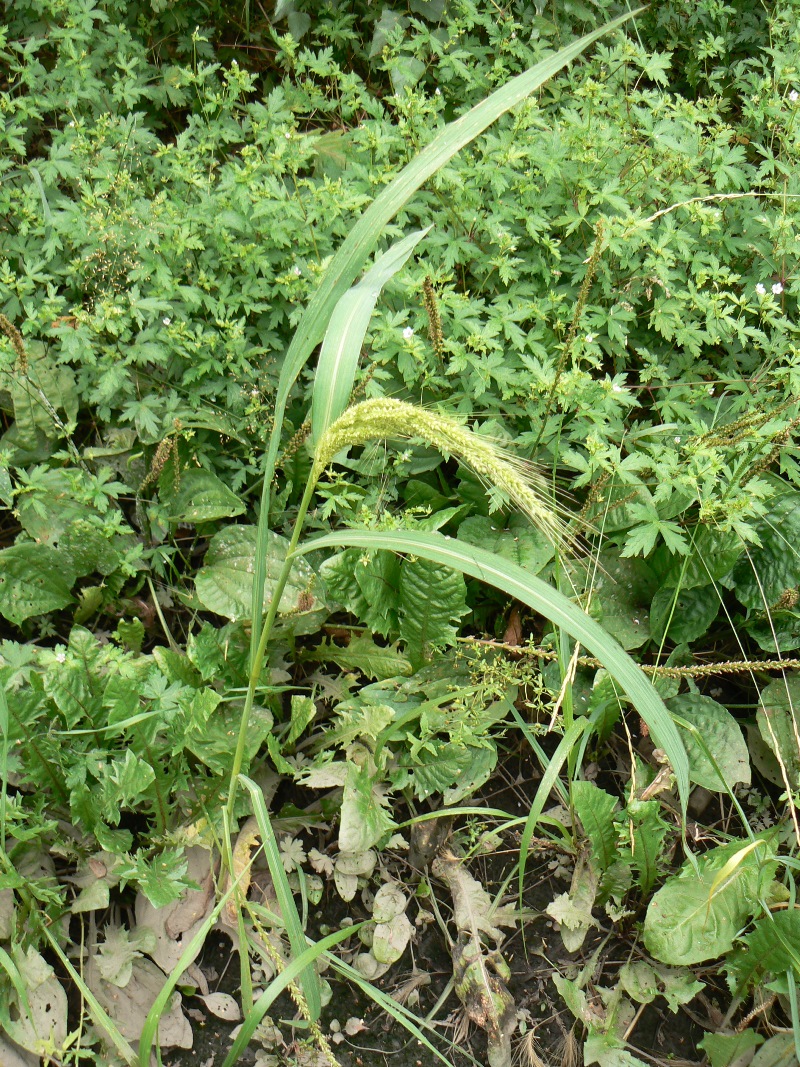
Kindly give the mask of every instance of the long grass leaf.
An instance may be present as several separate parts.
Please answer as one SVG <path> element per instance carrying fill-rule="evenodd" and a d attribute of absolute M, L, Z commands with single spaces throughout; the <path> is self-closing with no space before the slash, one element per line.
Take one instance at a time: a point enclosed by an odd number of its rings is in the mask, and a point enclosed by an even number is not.
<path fill-rule="evenodd" d="M 306 948 L 275 976 L 256 1002 L 251 1013 L 243 1022 L 236 1038 L 228 1054 L 221 1067 L 233 1067 L 269 1008 L 274 1001 L 302 971 L 312 968 L 318 957 L 341 941 L 357 932 L 365 923 L 359 923 L 338 930 Z"/>
<path fill-rule="evenodd" d="M 662 700 L 644 673 L 635 662 L 601 626 L 560 592 L 518 566 L 497 555 L 435 533 L 344 529 L 307 541 L 299 551 L 303 553 L 323 548 L 356 547 L 367 549 L 382 549 L 414 555 L 451 567 L 496 587 L 511 597 L 524 603 L 567 632 L 599 660 L 626 693 L 649 729 L 655 744 L 663 749 L 674 771 L 684 811 L 689 796 L 689 771 L 688 758 L 678 730 Z"/>
<path fill-rule="evenodd" d="M 239 780 L 250 792 L 254 814 L 258 824 L 263 846 L 284 924 L 293 955 L 296 959 L 306 950 L 307 943 L 295 902 L 281 858 L 280 853 L 262 791 L 254 781 L 244 775 L 240 775 Z M 310 966 L 301 973 L 300 982 L 313 1021 L 318 1020 L 321 1010 L 321 983 L 314 967 Z"/>
<path fill-rule="evenodd" d="M 366 262 L 388 222 L 401 210 L 418 189 L 459 151 L 478 136 L 502 115 L 522 101 L 602 36 L 616 29 L 645 9 L 640 7 L 622 15 L 560 50 L 511 80 L 465 114 L 445 127 L 382 191 L 358 220 L 332 260 L 301 318 L 282 365 L 275 401 L 274 423 L 265 460 L 254 574 L 251 645 L 251 667 L 255 661 L 261 635 L 271 488 L 277 459 L 286 407 L 292 386 L 313 350 L 323 336 L 336 303 L 351 285 Z"/>
<path fill-rule="evenodd" d="M 349 289 L 339 300 L 334 309 L 324 338 L 317 365 L 312 396 L 311 421 L 311 439 L 315 444 L 331 423 L 345 410 L 351 395 L 362 344 L 377 300 L 384 286 L 405 264 L 416 246 L 432 227 L 414 232 L 396 243 L 379 258 L 358 284 Z"/>

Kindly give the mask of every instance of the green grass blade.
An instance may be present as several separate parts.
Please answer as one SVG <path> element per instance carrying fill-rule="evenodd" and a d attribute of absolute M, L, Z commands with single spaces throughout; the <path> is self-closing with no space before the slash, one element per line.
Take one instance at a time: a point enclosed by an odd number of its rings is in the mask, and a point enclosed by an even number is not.
<path fill-rule="evenodd" d="M 551 758 L 541 780 L 529 812 L 520 840 L 520 854 L 518 862 L 518 892 L 521 906 L 524 877 L 528 854 L 535 830 L 551 792 L 557 783 L 560 771 L 580 737 L 591 724 L 587 718 L 579 718 L 572 723 L 563 736 Z"/>
<path fill-rule="evenodd" d="M 332 313 L 322 346 L 316 370 L 312 398 L 311 421 L 311 440 L 315 444 L 331 423 L 342 414 L 349 403 L 364 337 L 377 300 L 384 286 L 404 265 L 421 239 L 430 231 L 431 227 L 414 232 L 393 245 L 375 263 L 359 283 L 347 291 L 339 300 Z"/>
<path fill-rule="evenodd" d="M 332 260 L 299 323 L 282 365 L 275 401 L 274 423 L 265 461 L 254 575 L 251 644 L 251 666 L 255 661 L 261 635 L 271 486 L 274 475 L 287 403 L 293 384 L 315 347 L 322 339 L 336 304 L 351 285 L 364 265 L 388 222 L 400 211 L 424 182 L 507 111 L 517 105 L 602 36 L 618 28 L 645 9 L 641 7 L 622 15 L 576 41 L 514 78 L 458 119 L 447 125 L 382 191 L 358 220 Z"/>
<path fill-rule="evenodd" d="M 295 902 L 281 858 L 280 853 L 261 789 L 245 775 L 240 775 L 239 780 L 250 792 L 254 814 L 258 824 L 263 846 L 286 931 L 294 958 L 298 958 L 306 949 L 307 943 Z M 313 966 L 308 966 L 300 975 L 300 982 L 313 1022 L 319 1018 L 321 1010 L 321 987 L 320 980 Z"/>
<path fill-rule="evenodd" d="M 297 956 L 282 970 L 275 977 L 257 1000 L 250 1015 L 244 1020 L 237 1036 L 221 1067 L 233 1067 L 269 1008 L 274 1001 L 302 971 L 313 969 L 316 959 L 330 948 L 358 931 L 365 923 L 359 923 L 338 930 L 310 946 Z"/>
<path fill-rule="evenodd" d="M 140 1061 L 133 1049 L 121 1033 L 115 1023 L 102 1007 L 99 1002 L 65 953 L 48 927 L 42 923 L 41 928 L 51 947 L 79 990 L 89 1012 L 96 1024 L 111 1041 L 121 1059 L 131 1067 L 136 1067 Z M 149 1067 L 149 1058 L 145 1063 Z"/>
<path fill-rule="evenodd" d="M 494 586 L 538 612 L 576 639 L 598 659 L 627 694 L 640 716 L 648 726 L 655 744 L 663 749 L 673 768 L 684 811 L 689 793 L 688 758 L 678 730 L 662 700 L 638 665 L 601 626 L 560 592 L 518 566 L 488 551 L 433 533 L 343 529 L 306 542 L 299 551 L 306 552 L 322 548 L 355 547 L 386 550 L 414 555 L 451 567 Z"/>

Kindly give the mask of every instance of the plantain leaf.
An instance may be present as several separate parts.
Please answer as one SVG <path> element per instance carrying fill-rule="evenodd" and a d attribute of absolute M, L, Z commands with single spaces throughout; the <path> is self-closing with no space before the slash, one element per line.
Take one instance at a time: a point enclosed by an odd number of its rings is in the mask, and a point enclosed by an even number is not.
<path fill-rule="evenodd" d="M 690 777 L 693 782 L 711 791 L 724 792 L 738 783 L 749 784 L 751 779 L 748 747 L 738 723 L 726 708 L 709 697 L 689 693 L 667 700 L 667 706 L 671 713 L 695 727 L 694 731 L 686 729 L 684 740 L 690 763 Z"/>
<path fill-rule="evenodd" d="M 347 546 L 407 553 L 450 567 L 495 586 L 543 615 L 578 641 L 599 659 L 625 692 L 648 727 L 657 746 L 663 749 L 673 768 L 680 796 L 684 807 L 689 794 L 689 770 L 688 759 L 678 731 L 663 702 L 643 672 L 602 627 L 561 593 L 516 565 L 482 549 L 466 545 L 437 533 L 399 532 L 371 530 L 343 529 L 308 541 L 297 550 L 301 554 L 320 549 Z"/>
<path fill-rule="evenodd" d="M 77 578 L 65 554 L 45 544 L 22 543 L 0 551 L 0 613 L 17 626 L 29 618 L 62 608 L 72 601 L 71 586 Z"/>
<path fill-rule="evenodd" d="M 774 875 L 776 863 L 765 859 L 766 844 L 747 850 L 739 840 L 713 849 L 696 860 L 696 867 L 687 861 L 677 875 L 670 878 L 651 900 L 644 924 L 644 944 L 655 958 L 672 965 L 688 965 L 719 957 L 730 950 L 738 933 L 760 907 L 759 898 Z"/>
<path fill-rule="evenodd" d="M 333 310 L 321 349 L 314 381 L 311 412 L 311 440 L 314 445 L 331 424 L 346 408 L 350 398 L 361 349 L 367 328 L 380 292 L 393 275 L 402 268 L 419 242 L 432 227 L 417 231 L 396 243 L 376 261 L 360 282 L 341 297 Z"/>

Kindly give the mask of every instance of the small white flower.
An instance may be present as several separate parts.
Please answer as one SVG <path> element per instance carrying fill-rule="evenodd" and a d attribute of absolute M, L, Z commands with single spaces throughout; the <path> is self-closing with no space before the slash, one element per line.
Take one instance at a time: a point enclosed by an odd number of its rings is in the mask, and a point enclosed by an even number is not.
<path fill-rule="evenodd" d="M 70 128 L 74 128 L 75 127 L 75 123 L 74 120 L 72 121 L 70 121 L 68 125 L 69 125 Z"/>
<path fill-rule="evenodd" d="M 435 90 L 435 95 L 437 96 L 441 96 L 441 90 L 438 86 Z"/>
<path fill-rule="evenodd" d="M 409 340 L 414 336 L 414 331 L 412 327 L 408 326 L 403 331 L 403 337 L 405 340 Z"/>
<path fill-rule="evenodd" d="M 587 334 L 585 338 L 585 340 L 587 344 L 591 344 L 593 343 L 595 339 L 595 335 L 591 334 Z"/>
<path fill-rule="evenodd" d="M 789 99 L 792 103 L 796 103 L 800 99 L 800 95 L 797 90 L 792 90 L 789 94 Z"/>
<path fill-rule="evenodd" d="M 64 663 L 66 660 L 66 651 L 60 650 L 55 653 L 55 659 L 60 663 Z"/>
<path fill-rule="evenodd" d="M 758 283 L 755 287 L 756 293 L 761 296 L 766 293 L 765 287 L 762 283 Z"/>
<path fill-rule="evenodd" d="M 165 326 L 169 326 L 171 323 L 171 318 L 167 317 L 163 317 L 162 321 Z"/>
<path fill-rule="evenodd" d="M 676 436 L 675 435 L 674 440 L 676 444 L 680 444 L 681 440 L 681 438 L 680 436 Z"/>
<path fill-rule="evenodd" d="M 286 139 L 291 139 L 291 133 L 287 131 L 284 136 L 285 136 Z"/>
<path fill-rule="evenodd" d="M 622 386 L 616 383 L 615 382 L 612 386 L 612 392 L 617 393 L 621 393 L 623 390 Z"/>
<path fill-rule="evenodd" d="M 784 290 L 782 283 L 778 282 L 772 285 L 772 293 L 777 296 L 781 294 Z"/>
<path fill-rule="evenodd" d="M 299 277 L 302 273 L 301 269 L 299 266 L 295 266 L 294 269 L 294 274 Z"/>
<path fill-rule="evenodd" d="M 714 395 L 714 385 L 710 385 L 707 387 L 707 391 L 710 396 Z"/>

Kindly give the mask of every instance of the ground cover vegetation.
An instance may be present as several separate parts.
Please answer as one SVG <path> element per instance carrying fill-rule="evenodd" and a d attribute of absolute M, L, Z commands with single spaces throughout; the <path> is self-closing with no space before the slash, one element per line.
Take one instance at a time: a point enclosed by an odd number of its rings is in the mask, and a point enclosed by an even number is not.
<path fill-rule="evenodd" d="M 800 1061 L 798 861 L 800 598 L 800 349 L 798 342 L 800 24 L 797 0 L 667 0 L 635 14 L 615 2 L 281 0 L 275 5 L 199 0 L 14 0 L 0 23 L 0 682 L 0 1061 L 10 1066 L 189 1062 L 281 1064 L 480 1063 L 787 1065 Z M 226 984 L 208 962 L 219 937 L 235 958 Z"/>

